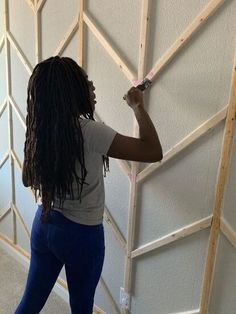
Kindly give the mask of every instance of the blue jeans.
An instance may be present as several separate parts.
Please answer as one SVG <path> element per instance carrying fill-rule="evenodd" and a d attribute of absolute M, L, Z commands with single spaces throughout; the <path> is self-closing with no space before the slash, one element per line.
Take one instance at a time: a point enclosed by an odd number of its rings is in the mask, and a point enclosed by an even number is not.
<path fill-rule="evenodd" d="M 59 211 L 51 210 L 50 213 L 49 222 L 44 224 L 39 221 L 42 209 L 42 205 L 38 205 L 38 207 L 32 226 L 30 242 L 31 250 L 31 255 L 29 271 L 26 285 L 23 297 L 14 314 L 38 314 L 45 304 L 64 264 L 68 288 L 71 311 L 72 314 L 92 314 L 93 310 L 94 294 L 101 275 L 105 255 L 104 228 L 102 224 L 91 226 L 76 223 L 66 218 Z"/>

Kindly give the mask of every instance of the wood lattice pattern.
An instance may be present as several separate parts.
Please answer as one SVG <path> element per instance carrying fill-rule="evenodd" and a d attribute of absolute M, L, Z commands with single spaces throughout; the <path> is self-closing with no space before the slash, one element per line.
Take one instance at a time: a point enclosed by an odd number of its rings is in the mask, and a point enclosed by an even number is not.
<path fill-rule="evenodd" d="M 208 313 L 208 306 L 211 293 L 217 244 L 220 230 L 231 243 L 236 248 L 236 233 L 230 225 L 221 215 L 222 203 L 230 160 L 235 120 L 236 108 L 236 56 L 235 58 L 232 73 L 231 89 L 228 104 L 221 110 L 194 130 L 164 154 L 163 160 L 159 163 L 152 163 L 139 173 L 139 163 L 131 161 L 131 168 L 126 161 L 117 160 L 121 169 L 130 180 L 130 193 L 128 223 L 128 234 L 127 242 L 106 206 L 104 217 L 114 233 L 115 237 L 125 253 L 125 263 L 124 286 L 126 292 L 131 294 L 132 272 L 133 260 L 137 257 L 202 230 L 210 227 L 210 232 L 200 304 L 200 308 L 186 312 L 190 314 L 199 313 L 204 314 Z M 225 126 L 217 180 L 214 207 L 211 215 L 137 248 L 134 249 L 136 212 L 137 186 L 163 165 L 220 123 L 225 118 Z M 83 47 L 84 43 L 83 30 L 84 22 L 97 39 L 130 82 L 135 86 L 145 78 L 154 80 L 159 73 L 180 50 L 193 35 L 222 4 L 224 0 L 211 0 L 163 55 L 155 64 L 153 68 L 146 74 L 145 69 L 147 49 L 147 39 L 149 20 L 150 0 L 142 0 L 140 41 L 139 46 L 139 59 L 137 73 L 132 72 L 126 62 L 119 55 L 96 25 L 85 9 L 83 0 L 79 0 L 79 12 L 53 55 L 61 55 L 70 42 L 75 32 L 79 29 L 79 47 L 78 58 L 79 64 L 83 67 Z M 0 117 L 8 107 L 9 126 L 9 150 L 0 162 L 0 169 L 9 158 L 11 166 L 12 200 L 7 208 L 1 210 L 0 221 L 12 211 L 13 215 L 13 241 L 0 233 L 0 238 L 29 258 L 29 253 L 18 246 L 16 238 L 16 217 L 19 219 L 28 238 L 31 236 L 16 204 L 15 193 L 14 162 L 21 172 L 22 165 L 13 147 L 12 109 L 14 110 L 22 126 L 26 130 L 25 118 L 12 95 L 10 64 L 10 44 L 30 75 L 32 73 L 33 67 L 9 29 L 9 19 L 8 0 L 5 0 L 5 31 L 0 41 L 0 53 L 5 47 L 6 61 L 6 69 L 7 95 L 0 108 Z M 35 64 L 42 60 L 41 31 L 40 33 L 41 14 L 46 0 L 25 0 L 30 7 L 34 15 L 35 27 Z M 114 313 L 129 314 L 129 308 L 119 309 L 104 281 L 101 276 L 100 283 L 107 296 Z M 137 138 L 139 129 L 135 118 L 133 136 Z M 58 283 L 65 287 L 66 283 L 58 278 Z M 101 309 L 95 306 L 96 313 L 104 313 Z M 97 121 L 102 120 L 95 114 Z"/>

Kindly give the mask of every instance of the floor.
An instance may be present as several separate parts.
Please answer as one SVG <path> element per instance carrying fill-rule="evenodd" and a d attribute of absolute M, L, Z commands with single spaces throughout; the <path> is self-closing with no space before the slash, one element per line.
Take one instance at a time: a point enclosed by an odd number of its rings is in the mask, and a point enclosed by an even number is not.
<path fill-rule="evenodd" d="M 0 314 L 13 314 L 23 294 L 26 281 L 27 277 L 27 272 L 23 265 L 22 265 L 17 261 L 9 255 L 0 247 L 0 290 L 1 288 L 0 297 Z M 50 314 L 54 313 L 61 314 L 69 314 L 71 313 L 69 305 L 65 301 L 52 291 L 43 309 L 39 314 Z"/>

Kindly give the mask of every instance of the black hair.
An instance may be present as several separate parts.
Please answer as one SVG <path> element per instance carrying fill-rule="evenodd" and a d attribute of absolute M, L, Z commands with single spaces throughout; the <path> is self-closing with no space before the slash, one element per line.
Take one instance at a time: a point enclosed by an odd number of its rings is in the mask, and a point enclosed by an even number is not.
<path fill-rule="evenodd" d="M 34 191 L 36 201 L 38 196 L 42 198 L 42 214 L 39 220 L 43 223 L 47 222 L 49 217 L 49 212 L 56 196 L 59 200 L 61 209 L 68 193 L 73 200 L 74 198 L 72 184 L 75 180 L 78 189 L 80 203 L 83 185 L 86 184 L 85 179 L 87 172 L 84 159 L 84 141 L 79 120 L 80 114 L 86 119 L 94 120 L 93 111 L 89 94 L 89 87 L 85 72 L 72 58 L 55 56 L 47 59 L 37 64 L 34 69 L 28 83 L 27 94 L 26 138 L 24 148 L 24 170 L 28 183 Z M 103 156 L 104 176 L 109 169 L 109 160 L 108 156 Z M 81 178 L 77 175 L 75 164 L 77 159 L 81 167 Z"/>

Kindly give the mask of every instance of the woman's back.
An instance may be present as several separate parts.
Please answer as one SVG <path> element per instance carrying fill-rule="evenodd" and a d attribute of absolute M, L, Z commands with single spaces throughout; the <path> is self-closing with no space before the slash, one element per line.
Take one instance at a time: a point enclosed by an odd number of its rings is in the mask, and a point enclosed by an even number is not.
<path fill-rule="evenodd" d="M 56 198 L 52 208 L 59 211 L 62 211 L 63 215 L 69 219 L 75 222 L 87 225 L 97 225 L 102 223 L 105 202 L 105 198 L 103 172 L 103 160 L 102 156 L 107 154 L 107 152 L 117 132 L 111 128 L 101 123 L 88 119 L 80 119 L 80 122 L 84 140 L 84 156 L 87 173 L 81 196 L 81 202 L 79 201 L 78 190 L 75 179 L 72 186 L 74 197 L 73 201 L 68 193 L 66 196 L 62 210 L 59 209 L 59 199 Z M 78 172 L 79 177 L 80 175 L 80 166 L 77 159 L 76 164 L 76 169 Z"/>

